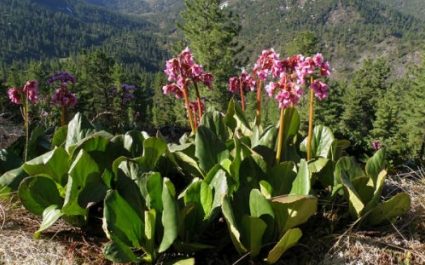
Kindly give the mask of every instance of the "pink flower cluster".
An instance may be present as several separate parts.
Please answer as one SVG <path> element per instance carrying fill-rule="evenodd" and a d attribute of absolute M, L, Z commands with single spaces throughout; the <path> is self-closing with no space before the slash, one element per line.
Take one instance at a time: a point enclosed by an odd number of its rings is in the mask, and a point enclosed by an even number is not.
<path fill-rule="evenodd" d="M 255 82 L 250 74 L 244 72 L 238 77 L 234 77 L 230 78 L 229 83 L 229 89 L 232 93 L 236 93 L 241 91 L 253 91 L 255 86 Z"/>
<path fill-rule="evenodd" d="M 62 88 L 58 88 L 54 94 L 53 93 L 52 98 L 53 102 L 59 105 L 63 106 L 67 106 L 74 107 L 77 103 L 77 99 L 75 94 L 73 94 L 68 90 L 61 87 Z"/>
<path fill-rule="evenodd" d="M 47 82 L 50 86 L 51 85 L 56 82 L 60 82 L 60 86 L 55 92 L 52 96 L 52 98 L 53 102 L 64 107 L 67 106 L 74 107 L 77 103 L 77 99 L 76 95 L 70 92 L 67 88 L 68 84 L 72 83 L 74 86 L 76 82 L 76 78 L 74 76 L 67 72 L 59 72 L 48 78 Z"/>
<path fill-rule="evenodd" d="M 295 105 L 303 93 L 302 85 L 305 85 L 309 77 L 313 75 L 317 72 L 323 77 L 327 77 L 331 72 L 328 62 L 323 62 L 323 56 L 319 53 L 311 58 L 300 55 L 296 55 L 282 60 L 279 59 L 279 55 L 275 53 L 273 49 L 272 49 L 261 52 L 262 53 L 254 67 L 254 72 L 261 80 L 266 81 L 270 74 L 271 74 L 273 78 L 280 77 L 279 81 L 270 83 L 264 87 L 270 97 L 276 94 L 275 98 L 279 103 L 279 107 L 283 108 L 292 104 Z M 315 92 L 315 96 L 321 100 L 328 96 L 327 91 L 328 85 L 317 79 L 310 83 L 310 88 Z"/>
<path fill-rule="evenodd" d="M 188 87 L 191 82 L 196 83 L 201 82 L 210 89 L 212 88 L 213 75 L 209 73 L 205 73 L 202 67 L 193 61 L 193 56 L 191 52 L 187 46 L 177 57 L 170 60 L 166 62 L 166 68 L 164 72 L 168 75 L 168 81 L 175 81 L 177 82 L 164 86 L 163 87 L 163 94 L 174 94 L 178 98 L 183 98 L 183 88 Z"/>
<path fill-rule="evenodd" d="M 374 140 L 372 143 L 372 148 L 376 151 L 381 149 L 382 147 L 380 140 Z"/>
<path fill-rule="evenodd" d="M 38 98 L 38 91 L 37 93 L 38 87 L 38 82 L 36 81 L 27 81 L 25 85 L 21 88 L 19 88 L 15 87 L 8 90 L 8 95 L 11 102 L 17 104 L 21 104 L 21 101 L 24 100 L 28 99 L 28 100 L 31 104 L 35 104 Z"/>

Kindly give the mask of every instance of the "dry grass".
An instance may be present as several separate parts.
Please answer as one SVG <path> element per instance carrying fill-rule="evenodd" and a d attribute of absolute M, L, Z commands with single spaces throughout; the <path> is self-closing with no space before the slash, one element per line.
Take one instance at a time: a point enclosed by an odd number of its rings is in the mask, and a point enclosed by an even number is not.
<path fill-rule="evenodd" d="M 18 137 L 23 135 L 24 133 L 23 129 L 23 125 L 14 125 L 12 121 L 9 120 L 11 119 L 4 118 L 2 114 L 0 114 L 0 150 L 1 150 L 7 147 L 15 141 Z"/>
<path fill-rule="evenodd" d="M 0 198 L 0 265 L 19 265 L 23 264 L 40 265 L 52 264 L 53 265 L 112 264 L 112 263 L 104 259 L 102 252 L 102 245 L 106 240 L 85 236 L 77 229 L 70 227 L 65 223 L 61 221 L 57 222 L 52 228 L 42 233 L 40 239 L 35 240 L 32 235 L 38 228 L 40 224 L 40 218 L 28 212 L 17 202 L 10 199 Z"/>
<path fill-rule="evenodd" d="M 409 212 L 392 224 L 370 230 L 359 226 L 359 222 L 347 224 L 347 220 L 342 217 L 320 217 L 303 226 L 304 236 L 299 244 L 287 252 L 277 264 L 281 265 L 286 264 L 332 265 L 337 264 L 363 265 L 418 264 L 425 264 L 425 170 L 420 170 L 394 176 L 387 179 L 385 186 L 385 196 L 392 196 L 396 193 L 402 191 L 409 193 L 412 199 L 412 206 Z M 42 232 L 42 238 L 36 241 L 32 237 L 33 232 L 37 230 L 40 223 L 40 219 L 26 211 L 20 204 L 9 199 L 0 199 L 0 265 L 25 264 L 113 264 L 103 258 L 101 251 L 102 245 L 106 242 L 104 238 L 89 237 L 77 229 L 70 227 L 63 222 L 59 222 L 46 232 Z M 232 264 L 235 260 L 227 262 L 228 258 L 222 257 L 215 257 L 222 264 Z M 233 264 L 261 264 L 254 262 L 243 259 Z M 213 259 L 207 264 L 218 264 Z M 326 213 L 322 215 L 333 216 Z"/>
<path fill-rule="evenodd" d="M 425 264 L 425 173 L 423 169 L 393 176 L 386 181 L 386 196 L 392 196 L 401 191 L 408 193 L 411 197 L 412 201 L 411 208 L 407 214 L 392 224 L 372 230 L 367 230 L 359 228 L 357 223 L 352 225 L 340 235 L 335 238 L 336 240 L 320 264 L 324 265 L 339 264 L 368 264 L 372 265 L 379 264 L 383 265 L 396 264 Z"/>

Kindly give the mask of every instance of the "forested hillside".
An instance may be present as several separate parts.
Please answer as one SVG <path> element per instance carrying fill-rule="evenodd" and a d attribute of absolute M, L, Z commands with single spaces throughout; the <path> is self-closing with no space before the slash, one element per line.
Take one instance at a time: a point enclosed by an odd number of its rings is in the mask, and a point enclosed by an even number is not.
<path fill-rule="evenodd" d="M 35 1 L 25 0 L 21 1 L 11 0 L 0 1 L 0 8 L 4 14 L 0 18 L 0 44 L 2 48 L 0 52 L 0 57 L 4 66 L 9 65 L 14 61 L 43 60 L 57 58 L 65 58 L 78 53 L 83 49 L 90 49 L 99 48 L 119 58 L 125 59 L 129 63 L 137 63 L 148 69 L 155 68 L 164 53 L 159 47 L 157 38 L 151 34 L 156 29 L 152 24 L 139 18 L 137 19 L 124 16 L 93 5 L 89 5 L 83 1 L 53 1 L 39 0 Z"/>
<path fill-rule="evenodd" d="M 419 19 L 425 20 L 425 5 L 424 1 L 420 0 L 377 0 L 383 4 L 389 5 L 395 8 L 403 13 L 412 15 Z"/>

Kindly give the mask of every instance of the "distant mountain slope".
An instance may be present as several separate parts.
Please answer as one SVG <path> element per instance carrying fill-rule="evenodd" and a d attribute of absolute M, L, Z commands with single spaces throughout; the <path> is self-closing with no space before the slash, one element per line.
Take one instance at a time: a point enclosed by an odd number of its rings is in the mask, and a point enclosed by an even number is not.
<path fill-rule="evenodd" d="M 401 64 L 413 59 L 415 52 L 422 49 L 425 38 L 425 23 L 411 16 L 403 14 L 397 10 L 372 0 L 290 0 L 280 1 L 260 0 L 252 1 L 228 0 L 229 8 L 241 17 L 242 29 L 240 40 L 246 47 L 248 54 L 254 59 L 259 55 L 262 49 L 273 47 L 283 55 L 292 48 L 294 39 L 301 33 L 307 31 L 312 31 L 319 41 L 318 49 L 331 61 L 334 68 L 341 72 L 348 73 L 361 64 L 362 60 L 366 58 L 387 57 L 392 63 Z"/>
<path fill-rule="evenodd" d="M 99 47 L 111 53 L 125 53 L 128 59 L 140 61 L 148 67 L 152 67 L 159 58 L 163 52 L 159 50 L 155 38 L 151 33 L 157 30 L 154 25 L 140 18 L 128 17 L 101 7 L 91 5 L 79 0 L 68 1 L 46 0 L 2 0 L 0 4 L 0 9 L 3 14 L 0 18 L 0 57 L 3 63 L 9 63 L 13 60 L 27 61 L 31 59 L 44 59 L 58 57 L 67 57 L 84 49 Z M 159 57 L 146 54 L 146 58 L 142 58 L 144 53 L 149 50 L 150 54 L 154 49 Z"/>
<path fill-rule="evenodd" d="M 425 20 L 425 1 L 423 0 L 376 0 L 384 4 L 389 5 L 393 7 L 406 14 L 412 15 L 419 19 Z"/>

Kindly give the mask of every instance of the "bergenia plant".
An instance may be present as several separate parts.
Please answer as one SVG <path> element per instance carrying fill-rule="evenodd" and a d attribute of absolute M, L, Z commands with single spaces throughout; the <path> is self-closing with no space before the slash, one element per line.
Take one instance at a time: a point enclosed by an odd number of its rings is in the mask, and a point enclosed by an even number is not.
<path fill-rule="evenodd" d="M 253 73 L 254 71 L 254 79 L 257 87 L 256 106 L 256 125 L 261 125 L 261 98 L 262 82 L 266 81 L 271 73 L 275 77 L 279 77 L 279 65 L 277 64 L 279 61 L 279 54 L 275 53 L 273 48 L 269 50 L 263 50 L 261 55 L 254 66 Z"/>
<path fill-rule="evenodd" d="M 241 72 L 243 73 L 239 76 L 230 78 L 229 83 L 229 90 L 233 93 L 240 93 L 240 97 L 241 101 L 242 111 L 245 111 L 245 104 L 244 91 L 254 91 L 255 87 L 255 82 L 250 74 L 249 74 L 245 72 Z"/>
<path fill-rule="evenodd" d="M 28 160 L 27 159 L 28 148 L 29 128 L 28 103 L 35 104 L 38 98 L 38 81 L 27 81 L 23 87 L 19 88 L 15 87 L 8 90 L 8 95 L 11 102 L 15 104 L 22 105 L 21 109 L 23 117 L 26 136 L 26 142 L 24 154 L 24 161 Z"/>
<path fill-rule="evenodd" d="M 48 78 L 47 82 L 50 86 L 55 83 L 60 83 L 59 87 L 57 88 L 55 92 L 52 96 L 52 101 L 56 104 L 60 105 L 62 111 L 61 122 L 62 127 L 68 123 L 68 107 L 73 108 L 77 103 L 77 99 L 76 95 L 70 92 L 67 88 L 70 82 L 73 85 L 75 85 L 76 79 L 74 76 L 67 72 L 59 72 Z"/>
<path fill-rule="evenodd" d="M 328 77 L 331 72 L 328 62 L 323 60 L 322 54 L 318 53 L 312 58 L 309 57 L 303 58 L 301 62 L 297 65 L 296 70 L 298 76 L 301 83 L 304 84 L 309 77 L 310 83 L 310 94 L 309 117 L 308 135 L 307 142 L 307 160 L 311 160 L 311 144 L 313 132 L 314 100 L 315 95 L 320 101 L 328 96 L 327 91 L 328 85 L 317 79 L 315 79 L 315 72 L 318 72 L 318 76 L 324 77 L 324 78 Z"/>
<path fill-rule="evenodd" d="M 198 116 L 199 120 L 203 114 L 203 109 L 198 87 L 198 83 L 201 83 L 210 89 L 212 88 L 213 75 L 209 73 L 205 73 L 201 65 L 196 64 L 193 60 L 193 55 L 187 46 L 176 58 L 174 58 L 166 62 L 166 68 L 164 72 L 168 75 L 168 81 L 174 82 L 163 87 L 163 94 L 174 94 L 176 98 L 184 98 L 187 114 L 192 132 L 195 133 L 197 128 L 195 122 L 190 106 L 189 95 L 189 87 L 192 83 L 195 90 L 198 107 L 197 109 L 199 114 Z"/>
<path fill-rule="evenodd" d="M 329 63 L 323 62 L 323 58 L 321 54 L 316 54 L 313 58 L 307 57 L 306 58 L 301 55 L 295 55 L 286 59 L 280 60 L 278 55 L 272 49 L 268 51 L 263 51 L 262 55 L 255 66 L 254 71 L 261 80 L 265 81 L 270 73 L 274 78 L 278 76 L 279 80 L 276 82 L 271 82 L 264 87 L 269 96 L 274 98 L 278 101 L 281 111 L 279 123 L 279 129 L 278 142 L 276 156 L 276 163 L 280 163 L 282 143 L 283 139 L 284 115 L 285 108 L 289 106 L 294 107 L 297 103 L 305 91 L 301 88 L 309 82 L 311 91 L 310 104 L 309 124 L 307 144 L 307 160 L 311 160 L 311 144 L 313 121 L 313 110 L 314 94 L 321 100 L 327 96 L 327 85 L 321 81 L 313 78 L 317 69 L 322 77 L 326 77 L 330 74 Z M 259 102 L 259 97 L 256 101 Z"/>

